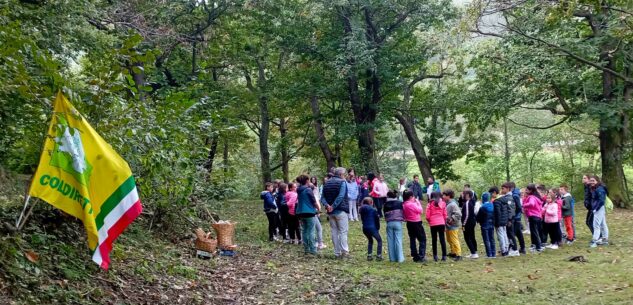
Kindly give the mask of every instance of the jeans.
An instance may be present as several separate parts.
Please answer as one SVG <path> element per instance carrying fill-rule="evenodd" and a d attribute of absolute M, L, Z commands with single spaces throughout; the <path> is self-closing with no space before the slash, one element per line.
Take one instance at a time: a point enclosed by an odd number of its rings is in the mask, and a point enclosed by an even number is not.
<path fill-rule="evenodd" d="M 608 240 L 609 231 L 608 233 L 608 228 L 606 220 L 606 209 L 603 205 L 599 210 L 595 211 L 593 216 L 593 242 L 598 241 L 601 237 Z"/>
<path fill-rule="evenodd" d="M 444 257 L 446 256 L 446 252 L 445 229 L 445 225 L 439 225 L 435 226 L 430 226 L 432 238 L 432 246 L 433 256 L 437 258 L 437 242 L 439 236 L 440 244 L 441 244 L 442 256 Z"/>
<path fill-rule="evenodd" d="M 460 242 L 458 237 L 459 229 L 454 229 L 452 230 L 446 230 L 446 235 L 448 243 L 450 247 L 450 253 L 454 254 L 457 256 L 461 256 L 461 247 Z"/>
<path fill-rule="evenodd" d="M 329 221 L 331 228 L 332 241 L 334 245 L 334 250 L 335 256 L 340 256 L 340 255 L 349 253 L 348 242 L 347 238 L 349 221 L 347 213 L 343 212 L 338 213 L 329 215 Z"/>
<path fill-rule="evenodd" d="M 348 202 L 349 206 L 349 220 L 353 220 L 357 221 L 359 218 L 358 211 L 357 207 L 356 200 L 351 200 L 351 198 Z"/>
<path fill-rule="evenodd" d="M 512 249 L 514 251 L 518 250 L 517 244 L 515 236 L 515 232 L 513 226 L 514 221 L 510 221 L 510 225 L 509 223 L 506 227 L 506 232 L 508 240 L 509 245 Z"/>
<path fill-rule="evenodd" d="M 477 252 L 477 242 L 475 236 L 475 224 L 469 224 L 465 226 L 464 227 L 464 237 L 467 247 L 468 247 L 471 254 L 476 254 Z"/>
<path fill-rule="evenodd" d="M 523 234 L 521 228 L 522 226 L 520 218 L 519 220 L 515 219 L 514 222 L 513 228 L 515 235 L 518 240 L 521 253 L 525 251 L 525 242 Z"/>
<path fill-rule="evenodd" d="M 541 250 L 542 248 L 541 233 L 541 218 L 533 216 L 529 216 L 529 223 L 531 242 L 535 247 L 537 250 Z"/>
<path fill-rule="evenodd" d="M 278 225 L 278 214 L 275 212 L 268 212 L 266 214 L 268 221 L 268 226 L 269 240 L 271 240 L 272 241 L 277 229 Z"/>
<path fill-rule="evenodd" d="M 402 243 L 403 236 L 402 223 L 401 221 L 391 221 L 387 223 L 387 229 L 386 227 L 387 235 L 388 248 L 389 260 L 392 262 L 404 262 L 403 248 Z"/>
<path fill-rule="evenodd" d="M 406 225 L 410 242 L 410 246 L 411 254 L 413 261 L 419 261 L 424 259 L 426 250 L 426 238 L 425 233 L 422 222 L 420 221 L 418 222 L 407 222 Z M 417 247 L 419 242 L 419 248 Z"/>
<path fill-rule="evenodd" d="M 481 227 L 481 232 L 483 241 L 486 249 L 486 253 L 487 257 L 495 257 L 496 255 L 495 242 L 494 233 L 494 229 L 493 227 L 489 227 L 487 228 Z"/>
<path fill-rule="evenodd" d="M 318 221 L 317 217 L 309 217 L 307 218 L 301 218 L 301 224 L 302 228 L 303 240 L 304 252 L 307 254 L 317 254 L 316 240 L 315 231 L 315 226 Z"/>
<path fill-rule="evenodd" d="M 323 243 L 322 225 L 318 216 L 316 216 L 314 217 L 316 222 L 315 225 L 316 233 L 316 237 L 317 243 Z"/>
<path fill-rule="evenodd" d="M 509 248 L 509 244 L 505 226 L 499 226 L 501 227 L 496 227 L 497 236 L 499 241 L 499 247 L 502 254 L 503 254 L 507 253 Z"/>
<path fill-rule="evenodd" d="M 372 255 L 373 245 L 373 241 L 375 238 L 377 242 L 377 246 L 376 253 L 377 257 L 382 257 L 382 239 L 380 235 L 379 230 L 375 229 L 371 230 L 363 230 L 364 235 L 365 235 L 368 240 L 368 246 L 367 255 L 370 256 Z"/>

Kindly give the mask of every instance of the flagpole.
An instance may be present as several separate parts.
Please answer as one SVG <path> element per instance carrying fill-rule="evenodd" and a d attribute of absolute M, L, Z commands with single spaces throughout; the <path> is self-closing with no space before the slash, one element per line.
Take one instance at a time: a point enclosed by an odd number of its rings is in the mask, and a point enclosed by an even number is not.
<path fill-rule="evenodd" d="M 28 203 L 31 197 L 30 195 L 26 195 L 26 196 L 23 209 L 19 216 L 17 221 L 16 224 L 16 228 L 19 232 L 20 228 L 20 224 L 24 214 L 28 205 Z"/>

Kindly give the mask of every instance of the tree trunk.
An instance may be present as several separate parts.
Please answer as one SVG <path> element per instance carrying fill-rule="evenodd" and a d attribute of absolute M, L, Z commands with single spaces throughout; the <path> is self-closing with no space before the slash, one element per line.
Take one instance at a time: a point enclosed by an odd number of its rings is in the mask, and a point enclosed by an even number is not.
<path fill-rule="evenodd" d="M 228 172 L 229 164 L 229 143 L 228 138 L 225 138 L 223 142 L 223 171 L 224 175 L 223 176 L 225 184 L 227 181 Z"/>
<path fill-rule="evenodd" d="M 349 98 L 352 106 L 358 141 L 361 165 L 360 171 L 363 172 L 371 171 L 378 172 L 378 165 L 375 152 L 375 123 L 377 115 L 377 105 L 381 98 L 380 93 L 380 82 L 375 72 L 370 73 L 371 77 L 367 80 L 366 89 L 371 95 L 371 100 L 367 101 L 363 101 L 359 93 L 358 78 L 354 72 L 350 71 L 347 77 L 347 86 Z M 353 37 L 353 31 L 351 23 L 352 18 L 350 10 L 345 8 L 341 13 L 341 18 L 343 25 L 345 36 L 349 38 Z M 348 62 L 353 68 L 356 65 L 353 56 L 349 55 Z"/>
<path fill-rule="evenodd" d="M 412 117 L 408 115 L 397 113 L 395 116 L 402 126 L 405 132 L 407 138 L 410 143 L 412 149 L 421 174 L 425 182 L 429 178 L 433 178 L 430 163 L 425 151 L 424 146 L 418 137 Z"/>
<path fill-rule="evenodd" d="M 628 205 L 628 195 L 625 191 L 624 180 L 625 179 L 622 160 L 622 153 L 624 141 L 624 128 L 622 124 L 624 123 L 624 114 L 620 113 L 612 117 L 600 119 L 600 130 L 599 135 L 602 170 L 602 179 L 608 190 L 609 196 L 615 205 L 623 207 Z M 603 102 L 610 106 L 614 103 L 614 95 L 616 88 L 616 79 L 611 73 L 602 72 L 602 94 Z M 610 53 L 611 47 L 607 41 L 602 47 L 600 55 L 601 61 L 605 62 L 608 69 L 616 70 L 615 63 Z M 617 120 L 614 125 L 614 120 Z"/>
<path fill-rule="evenodd" d="M 128 66 L 128 70 L 134 82 L 134 87 L 136 90 L 136 95 L 141 101 L 145 100 L 145 92 L 143 88 L 145 85 L 145 77 L 144 70 L 142 62 L 135 62 L 130 66 Z"/>
<path fill-rule="evenodd" d="M 316 135 L 317 135 L 317 141 L 320 149 L 326 161 L 327 170 L 335 166 L 335 157 L 330 148 L 327 142 L 323 125 L 318 99 L 315 95 L 310 98 L 310 104 L 312 112 Z"/>
<path fill-rule="evenodd" d="M 260 159 L 261 175 L 263 185 L 267 182 L 272 181 L 272 175 L 270 167 L 270 155 L 268 143 L 268 139 L 270 130 L 270 120 L 268 108 L 268 98 L 262 95 L 258 99 L 260 111 L 260 127 L 258 141 L 259 139 Z"/>
<path fill-rule="evenodd" d="M 210 138 L 210 148 L 208 156 L 204 166 L 207 171 L 207 179 L 210 179 L 211 177 L 212 172 L 213 168 L 213 164 L 217 150 L 218 142 L 218 135 L 216 134 Z"/>
<path fill-rule="evenodd" d="M 528 166 L 529 168 L 530 183 L 534 183 L 533 165 L 533 163 L 534 159 L 538 152 L 539 151 L 535 151 L 530 158 Z"/>
<path fill-rule="evenodd" d="M 290 159 L 288 149 L 286 119 L 281 117 L 279 125 L 281 141 L 281 147 L 280 145 L 281 155 L 282 169 L 283 179 L 285 183 L 289 183 L 289 163 Z"/>
<path fill-rule="evenodd" d="M 509 142 L 507 122 L 507 117 L 504 117 L 504 150 L 505 148 L 504 156 L 505 166 L 506 176 L 506 180 L 507 182 L 511 181 L 510 172 L 510 159 Z"/>

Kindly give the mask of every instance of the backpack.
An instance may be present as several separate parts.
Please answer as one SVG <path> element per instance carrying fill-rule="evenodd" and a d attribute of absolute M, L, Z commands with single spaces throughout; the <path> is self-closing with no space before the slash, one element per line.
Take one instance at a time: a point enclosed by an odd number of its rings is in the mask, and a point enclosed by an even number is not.
<path fill-rule="evenodd" d="M 614 207 L 614 205 L 611 199 L 607 196 L 605 196 L 605 207 L 607 212 L 609 212 L 613 211 Z"/>

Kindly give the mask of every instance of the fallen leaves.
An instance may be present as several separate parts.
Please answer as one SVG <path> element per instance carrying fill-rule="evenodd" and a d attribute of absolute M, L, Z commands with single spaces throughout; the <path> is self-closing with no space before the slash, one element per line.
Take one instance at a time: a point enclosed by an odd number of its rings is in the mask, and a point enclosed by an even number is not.
<path fill-rule="evenodd" d="M 39 255 L 33 251 L 32 250 L 28 250 L 30 251 L 25 252 L 25 256 L 29 261 L 33 263 L 37 263 L 39 258 Z"/>

